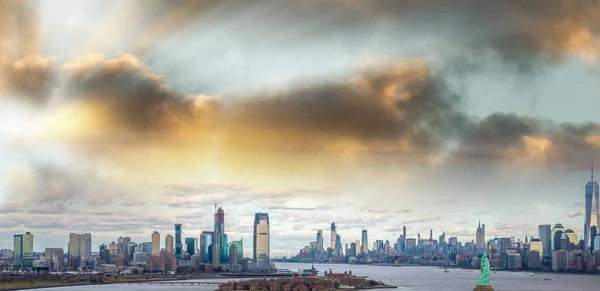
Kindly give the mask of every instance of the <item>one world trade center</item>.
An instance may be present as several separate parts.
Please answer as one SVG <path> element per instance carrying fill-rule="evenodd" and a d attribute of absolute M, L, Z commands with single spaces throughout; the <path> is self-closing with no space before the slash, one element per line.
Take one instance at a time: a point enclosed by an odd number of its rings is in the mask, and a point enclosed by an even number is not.
<path fill-rule="evenodd" d="M 598 228 L 600 224 L 600 220 L 599 185 L 594 181 L 593 172 L 593 163 L 592 161 L 591 172 L 591 181 L 586 184 L 585 189 L 585 211 L 584 234 L 584 248 L 585 252 L 597 251 L 593 249 L 594 245 L 594 241 L 598 233 Z"/>

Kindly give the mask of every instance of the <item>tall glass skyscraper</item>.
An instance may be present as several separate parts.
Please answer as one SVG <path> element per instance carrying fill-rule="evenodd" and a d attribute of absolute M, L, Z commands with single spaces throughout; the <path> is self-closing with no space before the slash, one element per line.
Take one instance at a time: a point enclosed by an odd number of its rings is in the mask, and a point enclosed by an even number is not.
<path fill-rule="evenodd" d="M 594 237 L 592 233 L 594 227 L 597 233 L 598 226 L 600 223 L 600 219 L 599 212 L 600 214 L 599 192 L 599 185 L 593 179 L 593 164 L 592 162 L 591 173 L 591 181 L 586 184 L 585 189 L 585 200 L 584 243 L 584 251 L 588 252 L 593 250 L 593 245 Z"/>
<path fill-rule="evenodd" d="M 177 259 L 181 259 L 182 252 L 183 248 L 182 239 L 182 225 L 180 224 L 175 224 L 175 255 Z"/>
<path fill-rule="evenodd" d="M 254 233 L 253 237 L 254 241 L 253 246 L 253 261 L 256 265 L 258 269 L 266 270 L 270 269 L 270 228 L 269 217 L 267 213 L 256 213 L 254 223 Z"/>
<path fill-rule="evenodd" d="M 220 206 L 214 214 L 214 230 L 213 243 L 212 264 L 219 265 L 221 261 L 226 262 L 227 254 L 228 256 L 227 239 L 225 234 L 224 217 L 224 211 Z"/>
<path fill-rule="evenodd" d="M 542 254 L 540 254 L 543 258 L 548 259 L 551 252 L 552 241 L 551 234 L 551 225 L 547 224 L 543 225 L 539 225 L 538 228 L 538 236 L 542 245 L 543 250 Z"/>
<path fill-rule="evenodd" d="M 210 231 L 203 231 L 200 236 L 200 247 L 199 245 L 200 251 L 201 261 L 205 263 L 212 263 L 212 252 L 214 232 Z"/>
<path fill-rule="evenodd" d="M 195 254 L 196 246 L 196 239 L 194 238 L 185 238 L 185 248 L 188 255 L 192 256 Z"/>
<path fill-rule="evenodd" d="M 362 240 L 361 247 L 362 245 L 361 252 L 363 254 L 367 254 L 369 250 L 368 249 L 368 240 L 367 231 L 368 230 L 364 229 L 362 231 Z"/>

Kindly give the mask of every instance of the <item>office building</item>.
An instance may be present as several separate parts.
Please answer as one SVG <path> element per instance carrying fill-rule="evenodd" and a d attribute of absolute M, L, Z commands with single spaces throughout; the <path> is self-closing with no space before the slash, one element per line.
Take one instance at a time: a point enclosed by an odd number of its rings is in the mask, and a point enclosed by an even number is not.
<path fill-rule="evenodd" d="M 479 222 L 476 232 L 476 246 L 477 252 L 484 252 L 482 251 L 486 248 L 485 235 L 485 224 L 483 225 Z"/>
<path fill-rule="evenodd" d="M 552 240 L 551 235 L 552 237 L 551 230 L 551 225 L 547 224 L 545 225 L 539 225 L 538 228 L 538 236 L 540 241 L 541 241 L 543 249 L 543 254 L 548 256 L 551 252 L 552 243 L 551 240 Z M 542 253 L 539 254 L 542 255 Z"/>
<path fill-rule="evenodd" d="M 591 174 L 591 181 L 586 184 L 585 189 L 585 198 L 584 221 L 584 251 L 587 252 L 593 251 L 592 249 L 595 236 L 594 232 L 598 233 L 598 227 L 600 224 L 600 214 L 599 216 L 600 208 L 600 202 L 599 185 L 594 181 L 593 172 L 593 163 L 592 161 Z"/>
<path fill-rule="evenodd" d="M 213 242 L 212 265 L 220 265 L 221 261 L 226 262 L 228 253 L 227 244 L 227 238 L 225 234 L 225 229 L 224 218 L 225 216 L 224 211 L 220 206 L 214 214 L 214 229 Z"/>
<path fill-rule="evenodd" d="M 270 270 L 270 228 L 269 217 L 267 213 L 256 213 L 254 223 L 254 232 L 253 236 L 254 240 L 253 245 L 253 261 L 258 269 L 266 270 Z"/>
<path fill-rule="evenodd" d="M 569 268 L 573 259 L 573 252 L 565 250 L 558 250 L 552 252 L 552 270 L 555 271 L 567 271 Z"/>
<path fill-rule="evenodd" d="M 323 252 L 324 248 L 323 241 L 323 230 L 321 229 L 319 229 L 317 233 L 317 241 L 316 239 L 317 245 L 317 252 Z"/>
<path fill-rule="evenodd" d="M 152 253 L 153 243 L 151 242 L 143 242 L 141 243 L 140 244 L 140 251 L 146 254 L 147 254 L 151 255 Z"/>
<path fill-rule="evenodd" d="M 242 259 L 243 257 L 243 240 L 241 237 L 240 240 L 236 241 L 232 241 L 228 244 L 231 246 L 232 245 L 236 245 L 236 252 L 237 250 L 236 256 L 237 254 L 237 259 Z"/>
<path fill-rule="evenodd" d="M 151 251 L 151 255 L 155 256 L 159 256 L 160 254 L 160 236 L 159 232 L 155 231 L 152 233 L 151 240 L 152 247 Z"/>
<path fill-rule="evenodd" d="M 558 224 L 555 224 L 552 230 L 552 246 L 551 246 L 553 251 L 562 249 L 561 248 L 561 242 L 562 234 L 564 233 L 565 229 L 562 225 L 561 223 L 556 223 Z"/>
<path fill-rule="evenodd" d="M 532 238 L 529 244 L 529 251 L 533 251 L 538 252 L 538 253 L 540 257 L 541 258 L 543 254 L 543 244 L 540 239 Z"/>
<path fill-rule="evenodd" d="M 63 267 L 64 263 L 64 250 L 61 248 L 46 248 L 44 254 L 44 256 L 47 262 L 48 262 L 49 270 L 56 271 L 61 271 Z"/>
<path fill-rule="evenodd" d="M 175 229 L 175 255 L 177 260 L 181 259 L 183 249 L 182 236 L 182 225 L 180 224 L 176 224 L 174 225 Z"/>
<path fill-rule="evenodd" d="M 188 255 L 192 256 L 197 253 L 196 252 L 197 246 L 196 248 L 197 239 L 193 238 L 185 238 L 185 251 Z"/>
<path fill-rule="evenodd" d="M 209 264 L 212 263 L 212 253 L 214 232 L 210 231 L 202 231 L 200 238 L 199 246 L 200 252 L 200 256 L 201 262 Z"/>
<path fill-rule="evenodd" d="M 172 254 L 174 250 L 174 240 L 173 236 L 169 234 L 165 238 L 165 251 L 168 253 Z"/>
<path fill-rule="evenodd" d="M 331 223 L 331 228 L 330 232 L 331 238 L 331 246 L 330 246 L 332 250 L 336 250 L 336 242 L 337 232 L 335 222 L 333 223 Z"/>
<path fill-rule="evenodd" d="M 14 236 L 13 257 L 13 265 L 14 265 L 13 269 L 18 270 L 22 270 L 23 254 L 23 235 L 21 234 L 15 234 Z"/>
<path fill-rule="evenodd" d="M 368 249 L 368 238 L 367 231 L 368 230 L 364 229 L 362 231 L 362 240 L 361 247 L 362 245 L 361 253 L 363 254 L 367 254 L 369 250 Z"/>

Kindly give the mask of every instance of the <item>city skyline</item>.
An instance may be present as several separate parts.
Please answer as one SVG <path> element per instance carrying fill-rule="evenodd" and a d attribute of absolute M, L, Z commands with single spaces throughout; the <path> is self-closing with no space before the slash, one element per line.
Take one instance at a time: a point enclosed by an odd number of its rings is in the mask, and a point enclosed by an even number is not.
<path fill-rule="evenodd" d="M 368 230 L 369 241 L 395 239 L 407 224 L 407 237 L 428 236 L 430 230 L 467 240 L 476 239 L 476 221 L 485 222 L 487 235 L 524 237 L 537 232 L 539 224 L 561 224 L 581 238 L 587 238 L 585 185 L 590 181 L 590 160 L 600 160 L 600 145 L 598 59 L 600 55 L 599 4 L 591 0 L 574 6 L 558 0 L 543 4 L 506 0 L 456 0 L 457 5 L 447 5 L 444 0 L 420 1 L 375 1 L 297 0 L 237 4 L 231 1 L 155 1 L 133 0 L 123 3 L 110 0 L 7 0 L 0 2 L 0 156 L 0 248 L 13 248 L 15 234 L 30 232 L 36 235 L 35 246 L 67 248 L 69 234 L 92 233 L 94 242 L 108 243 L 124 235 L 139 243 L 151 241 L 152 232 L 173 236 L 174 253 L 180 254 L 186 237 L 200 238 L 201 231 L 213 231 L 217 242 L 245 238 L 244 253 L 250 255 L 255 212 L 269 213 L 272 256 L 280 256 L 298 250 L 322 228 L 324 248 L 338 244 L 331 234 L 333 222 L 341 239 L 339 248 L 362 238 L 362 229 Z M 214 204 L 226 209 L 226 238 L 215 225 Z M 173 224 L 182 224 L 183 234 L 175 233 Z"/>

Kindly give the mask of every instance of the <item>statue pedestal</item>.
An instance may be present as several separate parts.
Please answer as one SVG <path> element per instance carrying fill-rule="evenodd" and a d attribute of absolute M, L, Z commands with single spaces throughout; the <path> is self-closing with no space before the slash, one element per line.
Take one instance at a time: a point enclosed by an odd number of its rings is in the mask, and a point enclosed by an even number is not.
<path fill-rule="evenodd" d="M 475 291 L 494 291 L 494 288 L 491 286 L 484 286 L 478 285 L 472 290 Z"/>

